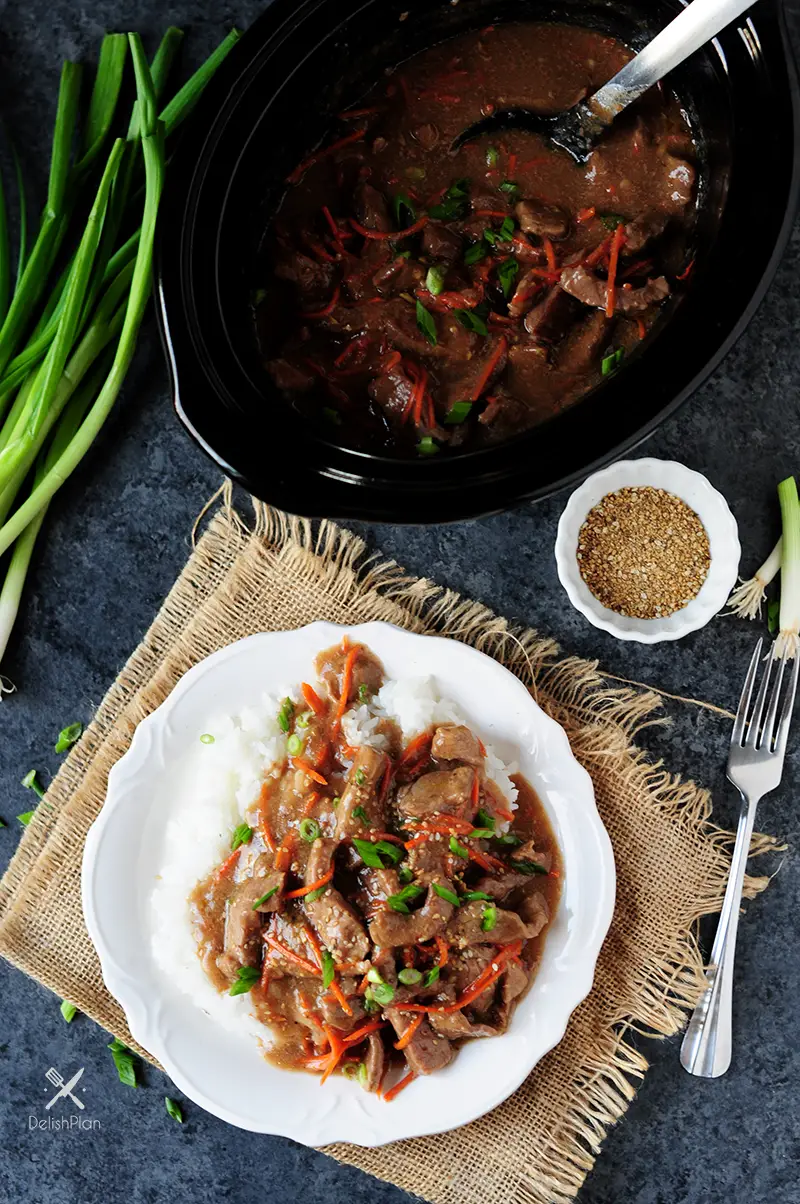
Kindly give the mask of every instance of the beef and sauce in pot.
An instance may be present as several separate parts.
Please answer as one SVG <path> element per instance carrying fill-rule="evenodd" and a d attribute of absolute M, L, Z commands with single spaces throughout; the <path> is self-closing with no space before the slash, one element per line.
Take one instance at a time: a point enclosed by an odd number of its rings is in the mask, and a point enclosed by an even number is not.
<path fill-rule="evenodd" d="M 254 313 L 266 367 L 278 389 L 330 440 L 380 454 L 410 456 L 486 446 L 530 428 L 570 405 L 616 369 L 657 320 L 664 301 L 687 284 L 683 250 L 695 207 L 695 149 L 690 128 L 675 98 L 660 85 L 619 118 L 584 165 L 520 129 L 482 137 L 451 153 L 452 139 L 470 123 L 501 108 L 524 106 L 547 114 L 568 108 L 607 81 L 632 55 L 623 44 L 594 30 L 559 24 L 498 25 L 445 42 L 403 63 L 357 104 L 340 114 L 337 131 L 290 175 L 285 198 L 265 241 L 266 263 Z"/>
<path fill-rule="evenodd" d="M 302 705 L 285 700 L 278 719 L 287 736 L 285 761 L 272 770 L 246 823 L 237 829 L 234 851 L 195 890 L 190 899 L 202 966 L 219 991 L 249 992 L 254 1015 L 271 1030 L 272 1044 L 265 1056 L 279 1066 L 321 1074 L 343 1073 L 389 1100 L 413 1078 L 446 1067 L 464 1041 L 503 1034 L 516 1005 L 533 980 L 560 891 L 560 855 L 546 815 L 532 788 L 518 775 L 516 803 L 509 801 L 487 771 L 487 749 L 468 727 L 451 722 L 435 726 L 405 743 L 394 721 L 382 718 L 372 733 L 373 744 L 348 746 L 343 733 L 345 713 L 373 698 L 383 683 L 382 665 L 365 646 L 343 644 L 319 655 L 317 684 L 302 684 Z"/>

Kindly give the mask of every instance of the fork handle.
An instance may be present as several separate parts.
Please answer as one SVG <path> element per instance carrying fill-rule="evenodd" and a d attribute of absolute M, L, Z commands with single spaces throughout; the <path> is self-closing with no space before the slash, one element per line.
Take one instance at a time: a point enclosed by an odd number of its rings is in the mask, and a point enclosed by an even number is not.
<path fill-rule="evenodd" d="M 707 986 L 693 1013 L 681 1047 L 680 1062 L 688 1072 L 698 1077 L 715 1078 L 724 1074 L 730 1066 L 732 1051 L 732 993 L 735 950 L 744 878 L 756 813 L 758 799 L 750 801 L 742 794 L 743 804 L 739 820 L 730 873 L 709 964 L 706 968 Z"/>

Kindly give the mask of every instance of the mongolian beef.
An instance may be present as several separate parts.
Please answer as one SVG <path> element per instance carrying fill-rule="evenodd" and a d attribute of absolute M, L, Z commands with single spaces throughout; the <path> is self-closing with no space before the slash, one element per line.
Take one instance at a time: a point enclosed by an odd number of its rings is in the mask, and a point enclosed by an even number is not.
<path fill-rule="evenodd" d="M 487 771 L 491 752 L 467 726 L 443 722 L 405 743 L 392 719 L 379 719 L 371 744 L 347 745 L 348 712 L 375 697 L 383 682 L 383 668 L 367 647 L 345 643 L 317 657 L 318 683 L 303 685 L 300 705 L 286 698 L 277 717 L 286 737 L 286 759 L 268 776 L 249 820 L 235 830 L 231 855 L 197 886 L 190 899 L 202 966 L 216 988 L 234 995 L 249 992 L 254 1016 L 270 1028 L 274 1041 L 266 1056 L 279 1066 L 319 1073 L 323 1082 L 336 1071 L 390 1100 L 412 1079 L 447 1066 L 463 1041 L 504 1033 L 516 1004 L 532 982 L 559 893 L 559 854 L 548 820 L 532 788 L 516 776 L 517 802 L 507 799 Z"/>
<path fill-rule="evenodd" d="M 360 102 L 340 114 L 338 131 L 289 175 L 287 195 L 265 242 L 266 263 L 254 313 L 266 366 L 276 385 L 328 438 L 375 453 L 411 455 L 484 446 L 530 428 L 569 405 L 615 370 L 658 319 L 660 307 L 689 277 L 684 250 L 695 202 L 695 150 L 690 129 L 673 95 L 659 86 L 619 118 L 585 165 L 520 129 L 483 137 L 451 153 L 454 136 L 475 120 L 500 108 L 523 106 L 545 113 L 568 109 L 607 80 L 632 56 L 624 45 L 595 31 L 566 25 L 500 25 L 448 41 L 404 63 Z"/>

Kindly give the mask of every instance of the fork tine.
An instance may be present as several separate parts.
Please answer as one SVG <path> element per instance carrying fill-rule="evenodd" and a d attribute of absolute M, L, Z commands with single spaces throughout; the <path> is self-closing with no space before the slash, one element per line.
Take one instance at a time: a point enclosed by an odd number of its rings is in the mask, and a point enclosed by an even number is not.
<path fill-rule="evenodd" d="M 742 744 L 746 719 L 749 708 L 757 670 L 763 644 L 763 638 L 759 638 L 755 649 L 753 653 L 744 684 L 732 732 L 731 739 L 732 744 Z"/>
<path fill-rule="evenodd" d="M 800 668 L 800 657 L 795 656 L 793 668 L 789 686 L 784 703 L 777 731 L 775 752 L 784 756 L 792 715 Z"/>
<path fill-rule="evenodd" d="M 763 735 L 760 746 L 768 752 L 772 751 L 773 736 L 784 676 L 788 649 L 785 649 L 780 659 L 777 678 L 772 689 L 764 727 Z"/>
<path fill-rule="evenodd" d="M 760 748 L 762 744 L 760 736 L 767 694 L 769 686 L 773 662 L 771 649 L 766 661 L 766 666 L 756 700 L 753 713 L 749 722 L 745 743 L 745 747 Z"/>

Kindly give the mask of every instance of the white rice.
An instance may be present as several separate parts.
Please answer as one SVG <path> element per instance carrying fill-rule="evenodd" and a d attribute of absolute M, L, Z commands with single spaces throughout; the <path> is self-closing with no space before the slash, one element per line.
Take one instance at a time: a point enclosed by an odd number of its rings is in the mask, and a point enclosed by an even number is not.
<path fill-rule="evenodd" d="M 196 886 L 229 854 L 233 829 L 248 818 L 266 777 L 278 774 L 286 758 L 286 737 L 276 720 L 284 698 L 289 697 L 300 707 L 300 694 L 291 687 L 263 697 L 259 706 L 246 707 L 237 716 L 217 715 L 197 735 L 196 747 L 178 776 L 180 785 L 170 800 L 170 815 L 163 833 L 160 860 L 155 869 L 150 918 L 152 953 L 165 975 L 213 1019 L 229 1029 L 269 1040 L 268 1031 L 251 1013 L 248 993 L 235 997 L 219 993 L 206 976 L 199 961 L 188 898 Z M 389 680 L 375 697 L 346 712 L 341 727 L 349 745 L 385 748 L 387 740 L 376 728 L 388 718 L 399 724 L 405 743 L 437 722 L 470 723 L 455 702 L 440 695 L 432 676 Z M 509 777 L 518 770 L 516 763 L 506 764 L 490 745 L 486 744 L 486 772 L 514 810 L 517 791 Z M 201 734 L 213 735 L 213 744 L 200 741 Z"/>

